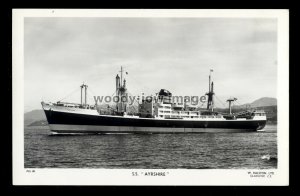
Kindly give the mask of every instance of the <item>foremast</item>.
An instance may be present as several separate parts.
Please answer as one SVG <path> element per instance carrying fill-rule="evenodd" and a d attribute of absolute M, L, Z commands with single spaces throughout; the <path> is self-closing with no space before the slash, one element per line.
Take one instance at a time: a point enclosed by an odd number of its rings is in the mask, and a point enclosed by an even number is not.
<path fill-rule="evenodd" d="M 84 108 L 88 107 L 87 106 L 87 91 L 88 85 L 87 85 L 83 83 L 80 87 L 81 89 L 81 106 Z M 84 103 L 83 100 L 83 91 L 84 93 Z M 84 92 L 83 90 L 84 88 Z"/>

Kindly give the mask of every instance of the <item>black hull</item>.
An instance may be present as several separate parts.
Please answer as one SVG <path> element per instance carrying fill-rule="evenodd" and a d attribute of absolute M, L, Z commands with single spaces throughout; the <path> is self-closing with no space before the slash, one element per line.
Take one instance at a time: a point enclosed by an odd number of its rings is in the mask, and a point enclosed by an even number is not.
<path fill-rule="evenodd" d="M 135 118 L 131 118 L 112 116 L 90 115 L 57 111 L 50 110 L 44 110 L 51 130 L 55 132 L 63 133 L 80 132 L 81 129 L 83 133 L 92 132 L 99 132 L 103 133 L 118 132 L 127 133 L 136 132 L 175 132 L 170 130 L 179 130 L 177 132 L 217 132 L 223 130 L 244 131 L 256 131 L 264 128 L 267 120 L 213 120 L 203 120 L 199 121 L 191 120 L 170 120 Z M 206 131 L 210 129 L 212 131 Z"/>

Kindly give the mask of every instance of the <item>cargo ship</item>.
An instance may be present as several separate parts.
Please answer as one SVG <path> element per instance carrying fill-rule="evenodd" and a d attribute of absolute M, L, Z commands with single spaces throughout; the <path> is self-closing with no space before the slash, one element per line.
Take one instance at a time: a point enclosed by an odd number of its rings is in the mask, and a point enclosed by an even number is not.
<path fill-rule="evenodd" d="M 126 80 L 123 74 L 123 68 L 121 67 L 120 77 L 117 73 L 116 80 L 116 86 L 115 93 L 118 101 L 111 107 L 105 109 L 98 107 L 97 103 L 91 105 L 87 103 L 87 90 L 88 86 L 85 84 L 80 85 L 81 95 L 81 103 L 71 103 L 58 101 L 54 103 L 48 102 L 42 102 L 42 107 L 45 113 L 50 129 L 52 133 L 72 134 L 77 133 L 97 134 L 120 133 L 186 133 L 229 132 L 246 132 L 261 131 L 265 127 L 267 119 L 264 111 L 252 109 L 237 113 L 232 113 L 232 103 L 238 99 L 232 98 L 227 100 L 229 107 L 227 113 L 221 113 L 214 110 L 214 84 L 211 77 L 212 71 L 210 69 L 209 80 L 209 88 L 206 94 L 207 98 L 205 109 L 200 109 L 195 106 L 184 101 L 180 103 L 172 101 L 172 93 L 165 89 L 161 89 L 157 94 L 157 98 L 152 97 L 139 101 L 138 105 L 137 112 L 129 112 L 127 99 L 121 99 L 128 96 L 128 91 L 126 85 Z"/>

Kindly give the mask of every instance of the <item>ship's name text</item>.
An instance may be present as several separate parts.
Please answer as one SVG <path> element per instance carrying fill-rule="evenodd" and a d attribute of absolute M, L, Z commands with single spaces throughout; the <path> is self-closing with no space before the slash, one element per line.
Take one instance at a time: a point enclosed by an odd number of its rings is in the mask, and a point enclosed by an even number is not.
<path fill-rule="evenodd" d="M 134 176 L 166 176 L 170 173 L 168 172 L 137 172 L 135 171 L 131 173 L 133 177 Z"/>

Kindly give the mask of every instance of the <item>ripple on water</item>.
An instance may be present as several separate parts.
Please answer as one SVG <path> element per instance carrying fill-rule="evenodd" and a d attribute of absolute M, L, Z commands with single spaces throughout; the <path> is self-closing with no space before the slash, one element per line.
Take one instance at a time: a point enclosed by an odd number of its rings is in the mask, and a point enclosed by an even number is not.
<path fill-rule="evenodd" d="M 277 126 L 266 126 L 266 132 L 238 133 L 220 133 L 198 134 L 127 134 L 69 135 L 49 135 L 48 131 L 36 129 L 25 129 L 25 168 L 114 168 L 137 168 L 200 169 L 231 169 L 253 168 L 260 169 L 277 168 Z"/>

